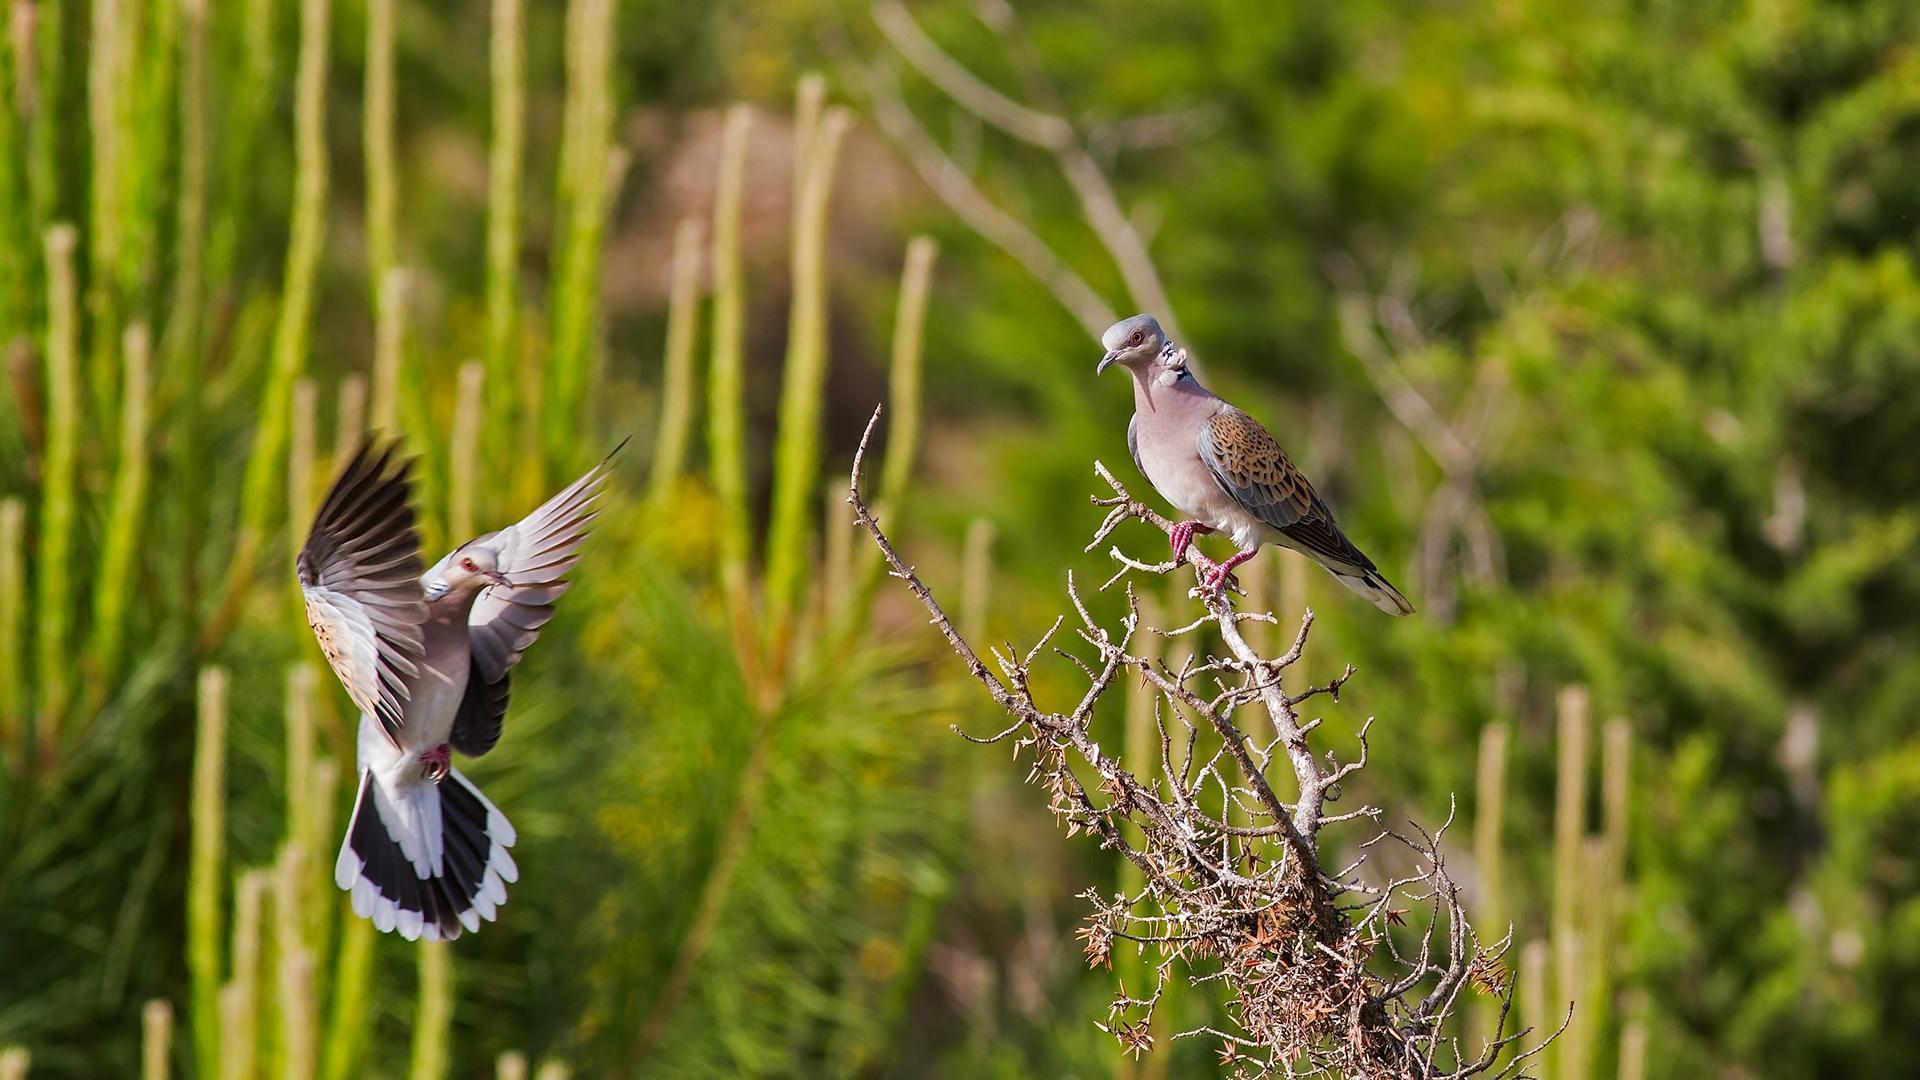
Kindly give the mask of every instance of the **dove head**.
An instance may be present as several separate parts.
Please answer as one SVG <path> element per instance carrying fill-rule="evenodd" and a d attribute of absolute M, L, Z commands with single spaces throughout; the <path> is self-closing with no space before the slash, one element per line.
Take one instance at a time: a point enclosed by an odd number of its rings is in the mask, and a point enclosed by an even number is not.
<path fill-rule="evenodd" d="M 498 553 L 491 548 L 475 542 L 469 542 L 449 554 L 427 572 L 422 581 L 426 600 L 433 602 L 450 595 L 469 596 L 488 586 L 511 584 L 498 569 Z"/>
<path fill-rule="evenodd" d="M 1171 344 L 1155 318 L 1147 314 L 1139 314 L 1112 324 L 1102 335 L 1102 344 L 1106 351 L 1096 370 L 1096 374 L 1103 373 L 1109 366 L 1118 363 L 1138 371 L 1154 361 L 1171 348 Z"/>

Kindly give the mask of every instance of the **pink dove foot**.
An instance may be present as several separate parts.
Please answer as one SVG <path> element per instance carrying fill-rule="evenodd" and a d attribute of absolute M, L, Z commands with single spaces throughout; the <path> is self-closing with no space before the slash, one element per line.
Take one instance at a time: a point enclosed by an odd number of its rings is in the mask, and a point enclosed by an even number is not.
<path fill-rule="evenodd" d="M 1217 566 L 1207 577 L 1203 586 L 1204 591 L 1210 595 L 1217 596 L 1222 593 L 1226 585 L 1234 580 L 1232 574 L 1233 569 L 1254 557 L 1258 548 L 1238 552 L 1223 563 Z"/>
<path fill-rule="evenodd" d="M 1197 521 L 1185 521 L 1175 524 L 1169 534 L 1173 559 L 1176 565 L 1184 561 L 1187 552 L 1196 534 L 1212 534 L 1216 529 Z"/>

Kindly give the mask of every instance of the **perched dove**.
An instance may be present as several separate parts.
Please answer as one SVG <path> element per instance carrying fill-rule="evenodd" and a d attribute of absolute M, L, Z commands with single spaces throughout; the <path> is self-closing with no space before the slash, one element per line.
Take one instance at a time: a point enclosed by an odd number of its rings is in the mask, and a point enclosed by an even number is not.
<path fill-rule="evenodd" d="M 1095 373 L 1119 363 L 1133 376 L 1135 412 L 1128 429 L 1128 447 L 1137 466 L 1163 497 L 1191 519 L 1175 525 L 1170 537 L 1176 561 L 1183 559 L 1194 535 L 1220 531 L 1229 534 L 1241 550 L 1211 572 L 1204 586 L 1212 592 L 1223 587 L 1233 569 L 1253 557 L 1263 543 L 1276 543 L 1310 556 L 1348 587 L 1391 615 L 1409 615 L 1414 608 L 1379 572 L 1374 563 L 1343 534 L 1329 509 L 1263 426 L 1198 383 L 1187 364 L 1187 353 L 1170 342 L 1153 316 L 1140 314 L 1111 325 L 1101 337 L 1105 353 Z"/>
<path fill-rule="evenodd" d="M 322 504 L 296 565 L 309 620 L 322 650 L 361 713 L 358 737 L 360 781 L 356 803 L 335 867 L 336 883 L 351 893 L 353 909 L 383 932 L 397 930 L 407 939 L 448 940 L 494 919 L 519 871 L 509 851 L 517 836 L 507 819 L 450 761 L 450 748 L 477 758 L 496 744 L 508 704 L 510 671 L 553 613 L 553 604 L 570 586 L 562 577 L 574 566 L 609 471 L 611 456 L 517 524 L 465 542 L 423 573 L 410 496 L 410 463 L 395 460 L 395 446 L 368 439 L 347 465 Z"/>

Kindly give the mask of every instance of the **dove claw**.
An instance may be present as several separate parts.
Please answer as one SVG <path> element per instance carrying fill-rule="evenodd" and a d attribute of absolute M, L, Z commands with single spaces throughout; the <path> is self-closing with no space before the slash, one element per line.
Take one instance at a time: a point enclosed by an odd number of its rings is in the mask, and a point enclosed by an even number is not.
<path fill-rule="evenodd" d="M 1239 585 L 1232 572 L 1237 567 L 1253 557 L 1258 548 L 1239 552 L 1222 563 L 1212 568 L 1206 576 L 1199 590 L 1203 597 L 1212 599 L 1222 597 L 1229 585 L 1238 590 Z"/>
<path fill-rule="evenodd" d="M 1173 559 L 1176 565 L 1183 561 L 1195 535 L 1210 534 L 1214 532 L 1213 528 L 1197 521 L 1189 521 L 1175 523 L 1169 535 Z"/>
<path fill-rule="evenodd" d="M 442 743 L 434 748 L 421 752 L 418 758 L 422 764 L 422 775 L 424 779 L 437 783 L 446 777 L 450 769 L 450 749 L 448 744 Z"/>

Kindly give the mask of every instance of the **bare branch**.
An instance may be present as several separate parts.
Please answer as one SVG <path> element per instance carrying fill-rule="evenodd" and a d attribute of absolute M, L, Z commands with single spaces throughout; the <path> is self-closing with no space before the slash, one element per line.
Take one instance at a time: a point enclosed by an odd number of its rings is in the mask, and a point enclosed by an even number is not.
<path fill-rule="evenodd" d="M 1111 965 L 1116 940 L 1152 954 L 1145 997 L 1119 986 L 1101 1025 L 1129 1055 L 1152 1049 L 1152 1015 L 1178 962 L 1190 984 L 1219 983 L 1232 993 L 1232 1024 L 1179 1032 L 1174 1038 L 1212 1037 L 1240 1076 L 1346 1075 L 1430 1077 L 1512 1075 L 1539 1047 L 1509 1053 L 1526 1034 L 1506 1031 L 1514 983 L 1501 968 L 1513 935 L 1484 944 L 1467 920 L 1440 848 L 1453 815 L 1435 831 L 1388 822 L 1376 806 L 1323 816 L 1340 785 L 1369 764 L 1372 717 L 1358 727 L 1359 755 L 1344 764 L 1308 745 L 1322 718 L 1302 723 L 1295 707 L 1318 694 L 1334 702 L 1354 671 L 1290 694 L 1282 683 L 1307 646 L 1314 618 L 1305 612 L 1290 648 L 1279 656 L 1263 656 L 1243 638 L 1241 622 L 1273 616 L 1236 610 L 1230 597 L 1200 594 L 1201 617 L 1162 636 L 1209 631 L 1226 646 L 1224 655 L 1198 652 L 1170 666 L 1130 651 L 1143 623 L 1131 587 L 1118 625 L 1103 622 L 1068 574 L 1068 608 L 1019 661 L 1010 647 L 995 651 L 1005 678 L 993 677 L 883 531 L 858 491 L 877 410 L 856 455 L 847 499 L 894 575 L 904 581 L 948 644 L 1013 723 L 980 743 L 1011 742 L 1069 836 L 1087 831 L 1142 872 L 1133 895 L 1082 894 L 1093 909 L 1077 934 L 1090 965 Z M 1140 761 L 1108 754 L 1087 734 L 1100 700 L 1123 681 L 1123 671 L 1150 689 L 1158 744 Z M 1063 712 L 1035 701 L 1032 671 L 1069 617 L 1091 653 L 1054 649 L 1088 679 L 1086 690 Z M 1092 500 L 1108 510 L 1089 549 L 1103 545 L 1125 521 L 1140 520 L 1165 534 L 1173 524 L 1134 498 L 1097 462 L 1094 471 L 1113 494 Z M 1476 1057 L 1465 1059 L 1449 1021 L 1475 992 L 1498 999 L 1500 1023 Z M 1330 875 L 1321 866 L 1320 832 L 1357 819 L 1373 823 L 1353 862 Z M 1257 699 L 1275 727 L 1273 742 L 1259 745 L 1238 725 L 1236 709 Z M 1176 573 L 1182 563 L 1148 564 L 1114 548 L 1123 575 Z M 1290 804 L 1276 791 L 1266 771 L 1285 761 L 1299 794 Z M 1369 857 L 1389 846 L 1399 851 L 1385 880 L 1367 872 Z M 1182 561 L 1199 569 L 1206 561 L 1190 547 Z"/>
<path fill-rule="evenodd" d="M 1095 337 L 1116 319 L 1114 311 L 1084 279 L 1070 268 L 1037 233 L 995 204 L 941 148 L 906 105 L 891 74 L 873 63 L 858 68 L 876 121 L 901 150 L 929 187 L 964 223 L 1015 260 L 1045 287 Z"/>
<path fill-rule="evenodd" d="M 871 8 L 875 22 L 898 56 L 966 113 L 1018 140 L 1048 152 L 1081 206 L 1081 214 L 1116 266 L 1136 306 L 1154 313 L 1177 341 L 1185 338 L 1140 226 L 1124 209 L 1109 179 L 1073 121 L 1067 117 L 1031 45 L 1020 31 L 1016 14 L 1008 4 L 989 4 L 981 11 L 982 21 L 999 34 L 1034 95 L 1044 99 L 1040 107 L 1017 100 L 993 87 L 944 50 L 923 29 L 899 0 L 875 0 Z M 1114 320 L 1110 308 L 1101 320 L 1089 321 L 1087 313 L 1106 308 L 1078 275 L 1069 270 L 1029 228 L 993 206 L 918 124 L 889 80 L 874 78 L 869 64 L 869 90 L 878 120 L 941 197 L 968 225 L 1017 258 L 1096 335 Z M 1149 118 L 1144 128 L 1164 139 L 1168 125 L 1165 118 Z"/>

